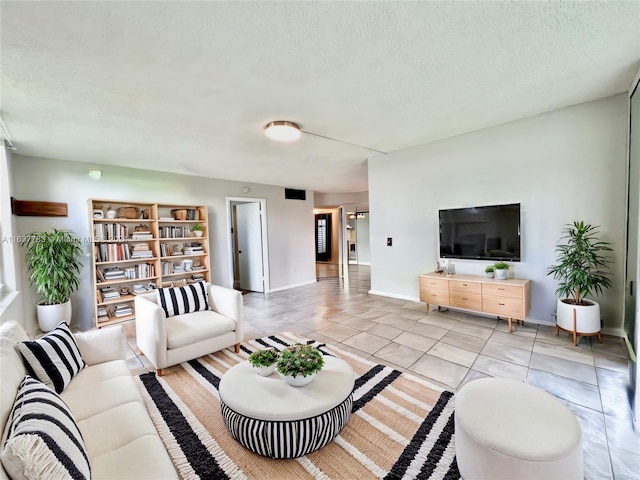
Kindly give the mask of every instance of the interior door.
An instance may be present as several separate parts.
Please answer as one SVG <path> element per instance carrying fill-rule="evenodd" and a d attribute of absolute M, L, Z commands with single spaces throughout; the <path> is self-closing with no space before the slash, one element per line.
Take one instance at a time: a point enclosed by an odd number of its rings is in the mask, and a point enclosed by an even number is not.
<path fill-rule="evenodd" d="M 244 203 L 236 205 L 236 213 L 238 244 L 238 268 L 240 276 L 240 287 L 245 290 L 260 292 L 264 292 L 263 271 L 263 259 L 260 202 Z"/>
<path fill-rule="evenodd" d="M 634 422 L 637 422 L 640 411 L 640 371 L 638 367 L 639 343 L 640 334 L 637 327 L 638 305 L 638 253 L 640 205 L 640 90 L 637 82 L 630 97 L 629 161 L 628 184 L 627 233 L 627 244 L 625 278 L 625 302 L 624 329 L 631 359 L 629 363 L 631 389 L 633 398 L 632 407 Z"/>

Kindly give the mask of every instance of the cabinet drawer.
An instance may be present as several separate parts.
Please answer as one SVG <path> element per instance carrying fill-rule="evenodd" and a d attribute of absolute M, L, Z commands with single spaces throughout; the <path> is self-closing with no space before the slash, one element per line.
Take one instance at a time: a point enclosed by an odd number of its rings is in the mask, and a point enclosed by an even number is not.
<path fill-rule="evenodd" d="M 482 297 L 480 293 L 473 293 L 457 291 L 452 290 L 450 293 L 450 306 L 454 307 L 458 307 L 477 311 L 482 310 Z"/>
<path fill-rule="evenodd" d="M 419 281 L 420 289 L 426 288 L 431 289 L 441 289 L 448 290 L 449 280 L 429 277 L 420 277 Z"/>
<path fill-rule="evenodd" d="M 523 299 L 523 288 L 520 286 L 506 285 L 494 284 L 490 283 L 486 283 L 482 285 L 482 295 L 490 295 L 506 297 L 510 297 L 519 299 Z"/>
<path fill-rule="evenodd" d="M 449 283 L 449 287 L 451 291 L 456 290 L 454 291 L 474 293 L 480 294 L 482 290 L 482 284 L 475 282 L 467 282 L 463 281 L 451 280 Z"/>
<path fill-rule="evenodd" d="M 524 303 L 521 298 L 505 297 L 489 295 L 482 295 L 482 311 L 486 313 L 490 313 L 503 316 L 520 319 L 525 319 L 524 307 Z"/>
<path fill-rule="evenodd" d="M 438 289 L 431 288 L 427 289 L 421 289 L 420 294 L 420 300 L 428 304 L 439 305 L 449 305 L 449 291 L 445 289 Z"/>

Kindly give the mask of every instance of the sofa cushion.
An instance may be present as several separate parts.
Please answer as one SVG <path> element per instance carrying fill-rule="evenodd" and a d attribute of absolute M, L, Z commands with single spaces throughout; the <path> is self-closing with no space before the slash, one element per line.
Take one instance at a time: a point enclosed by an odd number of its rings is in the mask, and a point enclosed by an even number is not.
<path fill-rule="evenodd" d="M 27 375 L 19 387 L 13 410 L 5 427 L 3 451 L 0 455 L 3 466 L 12 479 L 35 478 L 49 479 L 60 478 L 89 479 L 91 475 L 90 463 L 82 436 L 73 416 L 66 405 L 56 392 L 43 383 Z"/>
<path fill-rule="evenodd" d="M 213 311 L 210 310 L 171 317 L 166 320 L 167 346 L 168 349 L 174 349 L 190 345 L 234 331 L 236 326 L 233 320 Z"/>
<path fill-rule="evenodd" d="M 53 330 L 44 336 L 36 340 L 18 343 L 18 348 L 25 362 L 26 367 L 29 374 L 51 387 L 58 393 L 62 392 L 76 374 L 86 366 L 82 358 L 76 342 L 66 322 L 62 322 Z"/>
<path fill-rule="evenodd" d="M 26 333 L 20 325 L 14 321 L 8 321 L 0 324 L 0 377 L 1 381 L 0 394 L 0 425 L 5 425 L 11 412 L 18 389 L 27 373 L 21 356 L 16 347 L 17 343 L 28 340 Z"/>
<path fill-rule="evenodd" d="M 129 376 L 120 376 L 104 380 L 94 384 L 88 381 L 84 386 L 75 388 L 75 378 L 72 384 L 72 388 L 67 389 L 61 394 L 61 398 L 65 401 L 73 413 L 78 422 L 107 410 L 127 403 L 134 402 L 142 403 L 143 401 L 133 377 Z"/>
<path fill-rule="evenodd" d="M 207 294 L 206 287 L 204 282 L 198 282 L 181 287 L 169 288 L 161 288 L 156 290 L 157 302 L 163 309 L 167 317 L 193 312 L 208 310 Z"/>
<path fill-rule="evenodd" d="M 178 476 L 163 444 L 158 435 L 154 434 L 137 438 L 129 444 L 111 452 L 92 458 L 92 480 L 142 480 L 146 479 L 155 480 L 171 479 L 176 480 Z"/>

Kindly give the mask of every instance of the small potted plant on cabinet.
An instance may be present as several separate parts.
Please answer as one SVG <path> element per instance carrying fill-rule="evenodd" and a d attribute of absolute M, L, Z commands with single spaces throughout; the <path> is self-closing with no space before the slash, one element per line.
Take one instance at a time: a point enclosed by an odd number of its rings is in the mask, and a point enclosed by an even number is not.
<path fill-rule="evenodd" d="M 508 264 L 505 262 L 498 262 L 493 265 L 495 274 L 495 278 L 499 280 L 506 280 L 507 278 L 507 273 L 509 268 L 510 268 Z"/>
<path fill-rule="evenodd" d="M 485 271 L 487 279 L 488 278 L 494 278 L 494 271 L 495 267 L 492 265 L 490 265 L 486 267 L 484 271 Z"/>
<path fill-rule="evenodd" d="M 567 243 L 556 245 L 557 260 L 558 264 L 550 266 L 547 274 L 560 281 L 556 292 L 560 297 L 557 302 L 557 311 L 556 336 L 560 329 L 573 334 L 574 345 L 577 345 L 577 337 L 585 335 L 596 335 L 601 343 L 601 332 L 600 307 L 598 302 L 584 298 L 592 293 L 600 293 L 605 289 L 611 287 L 611 281 L 608 277 L 609 273 L 602 270 L 609 267 L 611 260 L 607 253 L 613 251 L 609 243 L 597 239 L 598 227 L 576 221 L 564 229 L 562 239 Z"/>
<path fill-rule="evenodd" d="M 306 385 L 312 381 L 324 365 L 324 361 L 322 353 L 315 347 L 298 343 L 288 347 L 280 352 L 280 356 L 277 362 L 277 371 L 289 385 L 297 387 Z"/>
<path fill-rule="evenodd" d="M 198 224 L 194 224 L 191 229 L 193 233 L 196 237 L 200 237 L 204 234 L 203 233 L 202 225 Z"/>
<path fill-rule="evenodd" d="M 65 321 L 70 324 L 72 314 L 70 296 L 79 287 L 79 276 L 81 264 L 79 259 L 82 254 L 81 242 L 74 232 L 54 229 L 53 232 L 41 232 L 28 234 L 23 245 L 27 248 L 26 258 L 27 266 L 30 272 L 29 280 L 31 285 L 35 286 L 36 292 L 43 296 L 43 300 L 37 304 L 37 317 L 39 326 L 42 332 L 47 332 L 54 329 L 60 322 Z"/>
<path fill-rule="evenodd" d="M 269 349 L 259 350 L 251 353 L 248 359 L 251 364 L 261 376 L 270 376 L 275 370 L 277 361 L 279 357 L 279 352 L 274 348 L 267 348 Z"/>

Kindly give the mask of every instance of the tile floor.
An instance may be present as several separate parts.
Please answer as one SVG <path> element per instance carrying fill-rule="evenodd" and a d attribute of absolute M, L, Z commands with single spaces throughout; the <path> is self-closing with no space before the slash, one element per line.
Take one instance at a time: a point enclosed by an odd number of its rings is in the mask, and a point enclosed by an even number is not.
<path fill-rule="evenodd" d="M 514 325 L 514 332 L 509 334 L 507 321 L 453 311 L 432 311 L 427 315 L 424 304 L 366 294 L 370 287 L 369 268 L 351 268 L 347 285 L 337 278 L 323 278 L 315 284 L 268 295 L 254 293 L 244 294 L 245 337 L 252 338 L 287 331 L 332 344 L 361 356 L 425 378 L 454 392 L 470 381 L 487 376 L 511 378 L 537 386 L 553 394 L 570 407 L 581 423 L 584 439 L 585 479 L 640 479 L 640 433 L 633 430 L 628 397 L 628 357 L 622 339 L 604 335 L 602 344 L 584 337 L 576 348 L 568 335 L 555 336 L 555 327 L 532 324 Z M 129 326 L 131 353 L 130 366 L 139 370 L 148 368 L 148 360 L 135 354 L 135 334 Z"/>

